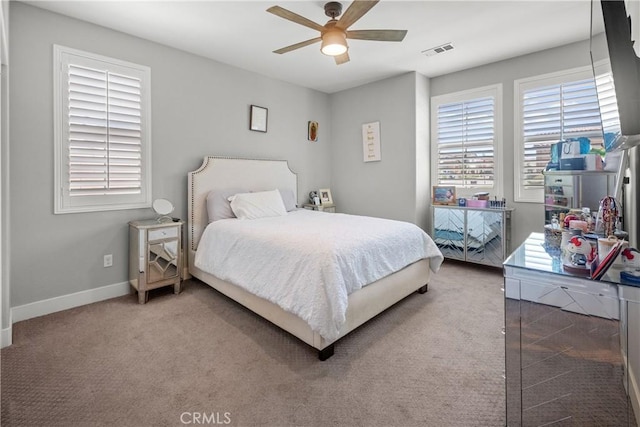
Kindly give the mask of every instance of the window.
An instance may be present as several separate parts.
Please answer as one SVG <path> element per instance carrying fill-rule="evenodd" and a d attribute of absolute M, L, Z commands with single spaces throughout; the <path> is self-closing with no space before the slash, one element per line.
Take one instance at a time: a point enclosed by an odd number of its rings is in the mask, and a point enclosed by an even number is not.
<path fill-rule="evenodd" d="M 543 189 L 544 179 L 542 173 L 550 159 L 550 145 L 569 138 L 586 137 L 590 139 L 592 147 L 603 147 L 602 124 L 595 81 L 591 66 L 578 69 L 515 81 L 516 110 L 515 115 L 515 175 L 516 179 L 515 192 L 515 202 L 543 202 Z M 611 98 L 615 108 L 615 96 L 612 89 L 605 89 L 599 95 Z M 610 78 L 610 73 L 599 71 L 598 79 L 603 82 Z"/>
<path fill-rule="evenodd" d="M 55 172 L 55 213 L 65 213 L 125 209 L 149 207 L 151 195 L 150 98 L 149 94 L 150 68 L 59 46 L 54 46 L 54 56 Z"/>
<path fill-rule="evenodd" d="M 490 191 L 494 196 L 502 197 L 500 149 L 501 109 L 502 89 L 501 84 L 478 89 L 433 97 L 431 103 L 432 125 L 432 179 L 433 185 L 455 186 L 459 197 L 469 197 L 478 191 Z"/>

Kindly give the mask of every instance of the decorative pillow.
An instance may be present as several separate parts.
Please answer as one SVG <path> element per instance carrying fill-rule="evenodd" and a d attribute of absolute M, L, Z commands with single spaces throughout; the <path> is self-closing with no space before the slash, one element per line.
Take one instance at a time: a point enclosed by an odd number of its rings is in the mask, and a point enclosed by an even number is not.
<path fill-rule="evenodd" d="M 236 188 L 234 189 L 229 189 L 210 191 L 207 196 L 207 208 L 209 223 L 221 219 L 234 218 L 236 217 L 231 208 L 228 198 L 238 193 L 242 193 L 248 190 Z"/>
<path fill-rule="evenodd" d="M 282 198 L 285 208 L 287 212 L 295 210 L 297 205 L 296 200 L 296 195 L 295 195 L 293 190 L 291 189 L 279 189 L 280 194 Z"/>
<path fill-rule="evenodd" d="M 283 216 L 287 214 L 280 192 L 277 190 L 248 193 L 240 193 L 233 196 L 229 197 L 230 205 L 233 212 L 239 219 L 254 219 L 266 217 Z"/>

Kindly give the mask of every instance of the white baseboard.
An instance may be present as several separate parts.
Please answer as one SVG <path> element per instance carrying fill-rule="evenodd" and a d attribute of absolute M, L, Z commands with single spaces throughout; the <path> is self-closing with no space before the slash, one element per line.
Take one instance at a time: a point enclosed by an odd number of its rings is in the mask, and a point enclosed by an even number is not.
<path fill-rule="evenodd" d="M 12 326 L 10 325 L 9 327 L 0 330 L 0 348 L 9 347 L 12 343 Z"/>
<path fill-rule="evenodd" d="M 128 282 L 122 282 L 114 284 L 49 299 L 35 302 L 11 308 L 12 323 L 21 321 L 88 304 L 125 295 L 130 292 L 130 286 Z"/>

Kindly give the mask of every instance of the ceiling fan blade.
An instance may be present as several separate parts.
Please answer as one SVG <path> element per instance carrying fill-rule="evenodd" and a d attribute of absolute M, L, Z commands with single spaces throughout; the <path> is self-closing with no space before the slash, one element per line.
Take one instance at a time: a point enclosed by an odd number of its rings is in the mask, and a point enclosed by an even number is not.
<path fill-rule="evenodd" d="M 279 6 L 273 6 L 269 8 L 266 11 L 280 17 L 310 28 L 314 29 L 318 31 L 324 31 L 324 27 L 302 16 L 283 8 Z"/>
<path fill-rule="evenodd" d="M 311 39 L 291 45 L 277 50 L 273 51 L 275 53 L 282 54 L 307 46 L 322 40 L 320 36 L 315 38 Z"/>
<path fill-rule="evenodd" d="M 339 65 L 349 62 L 350 58 L 348 54 L 348 52 L 346 52 L 342 54 L 334 57 L 335 59 L 336 64 Z"/>
<path fill-rule="evenodd" d="M 399 42 L 403 40 L 407 33 L 407 30 L 355 30 L 353 31 L 346 31 L 347 38 L 352 39 L 368 40 L 383 41 L 388 41 Z"/>
<path fill-rule="evenodd" d="M 338 21 L 336 25 L 339 28 L 345 30 L 359 19 L 365 14 L 380 1 L 378 0 L 354 0 L 347 9 L 342 15 Z"/>

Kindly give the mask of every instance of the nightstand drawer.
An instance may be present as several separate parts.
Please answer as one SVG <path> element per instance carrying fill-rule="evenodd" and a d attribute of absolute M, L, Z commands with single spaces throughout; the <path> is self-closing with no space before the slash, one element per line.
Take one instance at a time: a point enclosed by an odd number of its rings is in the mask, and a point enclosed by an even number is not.
<path fill-rule="evenodd" d="M 164 239 L 178 236 L 178 227 L 177 226 L 173 227 L 165 227 L 148 231 L 148 240 L 151 241 Z"/>

